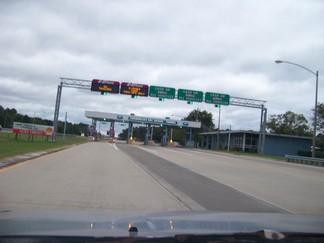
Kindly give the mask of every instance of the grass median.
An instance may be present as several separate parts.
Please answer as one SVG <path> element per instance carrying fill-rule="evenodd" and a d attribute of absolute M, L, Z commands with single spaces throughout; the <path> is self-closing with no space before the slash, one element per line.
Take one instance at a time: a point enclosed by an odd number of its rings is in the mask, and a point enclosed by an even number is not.
<path fill-rule="evenodd" d="M 34 136 L 32 142 L 28 136 L 29 135 L 19 134 L 17 140 L 15 134 L 8 132 L 0 132 L 0 160 L 10 157 L 34 152 L 51 150 L 52 149 L 63 147 L 76 144 L 84 143 L 88 140 L 84 137 L 76 136 L 66 136 L 63 141 L 62 136 L 57 136 L 56 142 L 46 141 L 46 138 L 41 136 Z"/>

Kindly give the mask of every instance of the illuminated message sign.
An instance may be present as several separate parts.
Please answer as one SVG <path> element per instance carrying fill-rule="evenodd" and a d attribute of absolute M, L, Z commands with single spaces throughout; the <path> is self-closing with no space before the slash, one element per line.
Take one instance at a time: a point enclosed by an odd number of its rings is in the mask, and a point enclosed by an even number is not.
<path fill-rule="evenodd" d="M 132 95 L 137 96 L 146 96 L 147 98 L 148 94 L 149 87 L 148 85 L 140 84 L 130 83 L 122 82 L 121 85 L 120 94 Z"/>
<path fill-rule="evenodd" d="M 114 93 L 118 94 L 119 92 L 119 87 L 120 83 L 116 81 L 103 80 L 93 79 L 92 82 L 91 87 L 91 91 L 103 92 Z"/>

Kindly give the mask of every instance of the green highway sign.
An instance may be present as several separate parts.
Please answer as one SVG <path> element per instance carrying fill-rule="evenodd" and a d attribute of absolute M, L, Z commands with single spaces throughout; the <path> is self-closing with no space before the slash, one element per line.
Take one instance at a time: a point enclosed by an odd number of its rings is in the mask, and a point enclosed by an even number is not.
<path fill-rule="evenodd" d="M 149 91 L 149 96 L 152 97 L 163 98 L 170 99 L 174 99 L 175 97 L 175 88 L 166 87 L 156 86 L 150 86 Z"/>
<path fill-rule="evenodd" d="M 205 102 L 208 103 L 222 105 L 229 105 L 230 101 L 230 96 L 226 94 L 215 93 L 207 92 L 205 94 Z"/>
<path fill-rule="evenodd" d="M 203 100 L 203 93 L 202 91 L 188 90 L 183 89 L 179 89 L 178 92 L 178 100 L 192 101 L 195 102 L 202 102 Z"/>

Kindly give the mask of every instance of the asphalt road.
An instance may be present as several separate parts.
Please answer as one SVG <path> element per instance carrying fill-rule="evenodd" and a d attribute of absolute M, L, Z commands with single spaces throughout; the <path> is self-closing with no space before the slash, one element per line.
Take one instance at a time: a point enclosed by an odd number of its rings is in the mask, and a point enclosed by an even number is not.
<path fill-rule="evenodd" d="M 116 147 L 112 144 L 91 142 L 55 153 L 31 160 L 0 170 L 0 210 L 21 210 L 25 211 L 34 210 L 96 210 L 101 211 L 105 210 L 128 211 L 155 211 L 188 210 L 180 201 L 176 199 L 133 161 Z"/>
<path fill-rule="evenodd" d="M 0 210 L 107 210 L 148 211 L 203 210 L 242 212 L 282 212 L 324 214 L 324 168 L 231 155 L 205 151 L 159 147 L 137 146 L 122 144 L 97 143 L 93 142 L 81 145 L 62 151 L 31 160 L 0 170 Z"/>
<path fill-rule="evenodd" d="M 140 150 L 150 153 L 155 156 L 163 159 L 197 174 L 221 184 L 225 189 L 227 196 L 230 188 L 245 195 L 285 211 L 293 213 L 312 214 L 324 214 L 324 168 L 299 164 L 290 163 L 267 159 L 262 159 L 253 157 L 232 155 L 224 153 L 219 153 L 212 151 L 207 151 L 183 149 L 175 149 L 163 147 L 139 147 Z M 248 210 L 241 201 L 240 202 L 242 208 Z M 191 186 L 196 188 L 196 180 Z M 231 199 L 225 203 L 231 204 Z M 228 209 L 235 210 L 236 206 Z M 225 205 L 224 207 L 231 207 L 231 205 Z M 208 205 L 206 209 L 212 209 Z M 258 211 L 257 207 L 254 211 Z"/>

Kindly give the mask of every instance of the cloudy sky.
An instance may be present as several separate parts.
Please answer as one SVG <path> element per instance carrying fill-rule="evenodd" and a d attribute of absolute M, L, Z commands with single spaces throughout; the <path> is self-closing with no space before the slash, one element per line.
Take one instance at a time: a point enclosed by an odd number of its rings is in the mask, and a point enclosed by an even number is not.
<path fill-rule="evenodd" d="M 228 94 L 237 97 L 265 100 L 269 115 L 284 113 L 289 110 L 309 118 L 315 101 L 315 75 L 293 65 L 275 63 L 276 58 L 300 64 L 314 71 L 319 70 L 319 102 L 324 102 L 324 0 L 226 0 L 122 0 L 84 1 L 66 0 L 22 1 L 0 0 L 0 106 L 18 109 L 19 113 L 53 119 L 57 87 L 61 77 L 90 80 L 95 78 L 100 79 L 164 86 Z M 60 112 L 60 119 L 64 119 L 65 111 L 69 121 L 91 123 L 84 115 L 85 110 L 159 117 L 171 117 L 176 119 L 185 116 L 192 110 L 198 108 L 212 112 L 217 126 L 218 108 L 201 102 L 190 105 L 183 101 L 171 100 L 160 102 L 155 98 L 143 98 L 134 99 L 126 95 L 112 95 L 103 96 L 99 93 L 76 89 L 63 88 Z M 221 115 L 221 128 L 259 130 L 260 110 L 234 106 L 222 106 Z"/>

